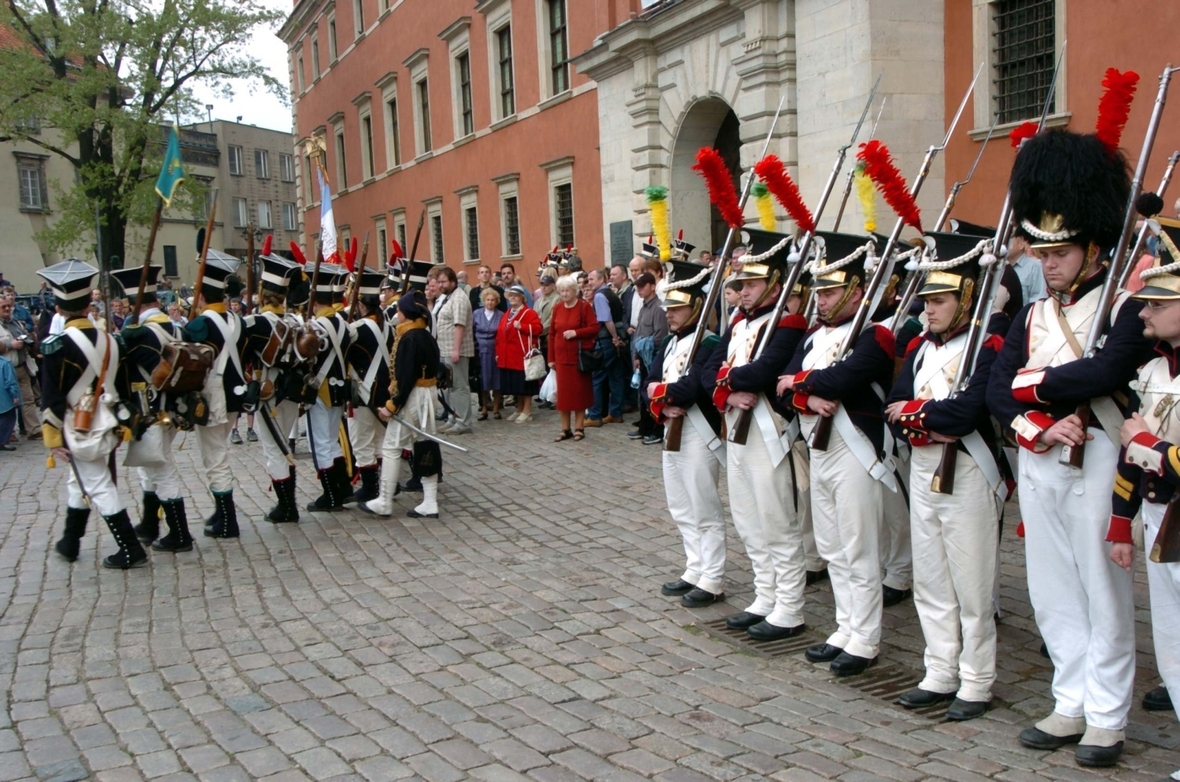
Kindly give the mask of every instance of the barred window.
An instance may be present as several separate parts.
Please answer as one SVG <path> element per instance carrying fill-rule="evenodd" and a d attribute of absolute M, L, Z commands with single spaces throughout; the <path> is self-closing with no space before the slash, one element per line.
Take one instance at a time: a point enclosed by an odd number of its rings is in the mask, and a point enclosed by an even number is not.
<path fill-rule="evenodd" d="M 466 260 L 478 260 L 480 256 L 479 251 L 478 217 L 477 212 L 477 207 L 469 207 L 464 210 L 467 248 L 467 256 Z"/>
<path fill-rule="evenodd" d="M 470 60 L 469 52 L 465 52 L 455 59 L 458 73 L 460 110 L 463 137 L 474 133 L 473 105 Z"/>
<path fill-rule="evenodd" d="M 440 264 L 445 263 L 443 252 L 442 221 L 441 215 L 433 215 L 431 218 L 431 227 L 433 242 L 433 259 L 436 264 Z"/>
<path fill-rule="evenodd" d="M 555 186 L 554 193 L 556 228 L 556 240 L 558 245 L 565 247 L 574 243 L 574 228 L 572 194 L 572 183 L 566 183 Z"/>
<path fill-rule="evenodd" d="M 499 66 L 499 82 L 501 117 L 507 117 L 515 113 L 515 108 L 512 43 L 510 26 L 506 26 L 496 32 Z"/>
<path fill-rule="evenodd" d="M 516 196 L 503 198 L 506 255 L 520 255 L 520 242 L 518 200 Z"/>
<path fill-rule="evenodd" d="M 1055 0 L 1000 0 L 994 4 L 995 104 L 1000 123 L 1016 122 L 1039 116 L 1051 86 L 1055 64 Z M 1056 106 L 1050 105 L 1050 114 Z"/>
<path fill-rule="evenodd" d="M 569 73 L 566 6 L 565 0 L 548 0 L 548 14 L 550 46 L 551 89 L 554 96 L 569 89 Z"/>

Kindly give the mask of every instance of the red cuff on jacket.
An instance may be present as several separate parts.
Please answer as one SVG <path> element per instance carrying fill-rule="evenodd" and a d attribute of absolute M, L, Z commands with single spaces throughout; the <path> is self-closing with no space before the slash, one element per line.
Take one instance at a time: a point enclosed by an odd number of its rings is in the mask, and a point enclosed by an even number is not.
<path fill-rule="evenodd" d="M 1045 400 L 1041 399 L 1037 392 L 1037 388 L 1044 381 L 1046 369 L 1042 368 L 1036 369 L 1020 369 L 1012 382 L 1013 396 L 1017 401 L 1026 404 L 1043 404 Z"/>
<path fill-rule="evenodd" d="M 718 410 L 724 412 L 726 409 L 728 398 L 731 392 L 728 383 L 728 375 L 732 367 L 723 364 L 718 373 L 716 383 L 716 387 L 712 396 L 713 401 Z"/>
<path fill-rule="evenodd" d="M 1011 423 L 1019 445 L 1031 451 L 1039 453 L 1048 450 L 1047 446 L 1041 445 L 1038 441 L 1040 434 L 1052 426 L 1056 421 L 1044 411 L 1030 411 L 1018 417 Z"/>
<path fill-rule="evenodd" d="M 910 400 L 903 405 L 898 422 L 902 427 L 903 433 L 913 446 L 924 446 L 930 444 L 929 433 L 926 429 L 924 423 L 926 416 L 922 409 L 928 400 Z"/>
<path fill-rule="evenodd" d="M 1106 538 L 1106 542 L 1132 544 L 1133 540 L 1131 527 L 1132 519 L 1127 517 L 1112 515 L 1110 521 Z"/>
<path fill-rule="evenodd" d="M 810 414 L 815 413 L 808 408 L 808 402 L 810 394 L 804 391 L 800 390 L 800 385 L 805 382 L 806 378 L 810 375 L 813 370 L 805 370 L 794 375 L 793 380 L 793 393 L 791 397 L 791 404 L 798 411 Z"/>
<path fill-rule="evenodd" d="M 662 411 L 666 403 L 664 398 L 667 392 L 667 383 L 658 383 L 654 392 L 651 397 L 649 408 L 650 413 L 659 423 L 663 423 L 664 419 Z"/>

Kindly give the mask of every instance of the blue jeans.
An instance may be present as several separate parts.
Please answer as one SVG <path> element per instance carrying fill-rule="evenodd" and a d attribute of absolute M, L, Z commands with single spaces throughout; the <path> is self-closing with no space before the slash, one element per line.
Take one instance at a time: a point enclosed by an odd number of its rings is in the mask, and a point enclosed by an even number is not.
<path fill-rule="evenodd" d="M 587 414 L 587 418 L 594 420 L 602 419 L 609 407 L 609 415 L 619 419 L 623 417 L 626 375 L 629 364 L 624 359 L 627 355 L 625 351 L 621 354 L 609 338 L 598 340 L 597 345 L 604 355 L 604 367 L 593 372 L 592 381 L 594 392 L 594 406 Z"/>

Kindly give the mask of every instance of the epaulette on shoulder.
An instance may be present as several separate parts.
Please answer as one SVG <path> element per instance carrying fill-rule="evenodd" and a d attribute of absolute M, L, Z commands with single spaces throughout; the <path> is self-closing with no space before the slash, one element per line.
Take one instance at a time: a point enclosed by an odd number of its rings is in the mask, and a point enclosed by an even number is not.
<path fill-rule="evenodd" d="M 778 328 L 791 328 L 806 331 L 808 327 L 808 321 L 804 316 L 797 314 L 789 314 L 782 317 L 778 324 Z"/>
<path fill-rule="evenodd" d="M 895 357 L 896 353 L 896 338 L 891 330 L 887 327 L 883 325 L 878 324 L 873 326 L 874 336 L 875 340 L 885 353 L 891 358 Z"/>
<path fill-rule="evenodd" d="M 209 333 L 209 328 L 207 318 L 203 317 L 197 317 L 189 322 L 184 328 L 186 338 L 192 341 L 200 342 L 205 340 Z"/>
<path fill-rule="evenodd" d="M 912 353 L 921 345 L 924 339 L 920 334 L 911 339 L 906 348 L 904 354 L 907 358 Z"/>
<path fill-rule="evenodd" d="M 701 343 L 702 347 L 707 346 L 711 348 L 716 346 L 720 342 L 720 338 L 716 333 L 708 332 L 703 337 Z"/>
<path fill-rule="evenodd" d="M 1004 338 L 998 334 L 991 334 L 984 343 L 984 347 L 992 350 L 998 353 L 1002 349 L 1004 342 Z"/>
<path fill-rule="evenodd" d="M 40 352 L 44 355 L 51 355 L 60 351 L 64 345 L 65 341 L 62 334 L 56 334 L 49 337 L 40 343 Z"/>
<path fill-rule="evenodd" d="M 737 314 L 733 318 L 729 328 L 731 328 L 746 319 L 745 313 L 739 310 Z"/>

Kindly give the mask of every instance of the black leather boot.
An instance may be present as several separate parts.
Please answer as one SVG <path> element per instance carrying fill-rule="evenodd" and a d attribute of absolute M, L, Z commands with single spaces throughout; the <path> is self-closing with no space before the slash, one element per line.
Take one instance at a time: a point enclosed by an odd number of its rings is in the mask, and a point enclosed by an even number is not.
<path fill-rule="evenodd" d="M 193 550 L 193 540 L 188 527 L 183 497 L 161 503 L 164 512 L 165 522 L 169 530 L 168 534 L 151 544 L 152 550 L 170 552 L 185 552 Z"/>
<path fill-rule="evenodd" d="M 344 457 L 337 457 L 329 471 L 333 487 L 333 499 L 336 504 L 341 507 L 352 500 L 353 492 L 353 482 L 348 473 L 348 465 Z"/>
<path fill-rule="evenodd" d="M 236 512 L 232 490 L 224 493 L 213 492 L 216 508 L 214 518 L 218 520 L 214 524 L 205 526 L 204 534 L 209 537 L 224 538 L 234 538 L 239 537 L 240 533 L 236 517 Z"/>
<path fill-rule="evenodd" d="M 341 507 L 334 499 L 334 487 L 333 472 L 335 464 L 326 469 L 317 470 L 317 476 L 321 482 L 322 493 L 318 498 L 306 506 L 308 511 L 317 512 L 336 510 Z"/>
<path fill-rule="evenodd" d="M 276 504 L 266 516 L 266 520 L 272 523 L 295 523 L 299 521 L 299 514 L 295 499 L 295 479 L 293 474 L 289 478 L 282 480 L 272 480 L 272 484 L 276 498 Z"/>
<path fill-rule="evenodd" d="M 379 496 L 379 485 L 380 463 L 368 466 L 359 468 L 360 480 L 361 486 L 352 495 L 351 502 L 364 502 L 375 499 Z"/>
<path fill-rule="evenodd" d="M 80 541 L 84 534 L 90 512 L 89 508 L 77 508 L 67 507 L 67 511 L 63 536 L 55 545 L 55 550 L 64 558 L 71 563 L 77 560 L 80 549 Z"/>
<path fill-rule="evenodd" d="M 157 494 L 154 492 L 144 491 L 143 498 L 141 521 L 133 528 L 137 538 L 144 543 L 150 543 L 159 537 L 159 523 L 161 504 Z"/>
<path fill-rule="evenodd" d="M 135 534 L 125 509 L 115 514 L 103 517 L 120 549 L 115 553 L 103 559 L 103 567 L 115 569 L 130 569 L 146 563 L 148 559 L 146 552 Z"/>

